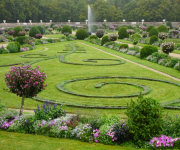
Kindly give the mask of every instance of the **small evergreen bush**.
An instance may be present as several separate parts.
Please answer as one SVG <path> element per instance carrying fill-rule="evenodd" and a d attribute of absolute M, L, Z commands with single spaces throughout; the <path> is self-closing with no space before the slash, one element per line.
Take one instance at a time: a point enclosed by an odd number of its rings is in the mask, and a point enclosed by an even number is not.
<path fill-rule="evenodd" d="M 130 37 L 133 39 L 137 38 L 140 39 L 141 37 L 141 35 L 137 33 L 134 34 Z"/>
<path fill-rule="evenodd" d="M 32 37 L 36 38 L 36 34 L 40 34 L 41 32 L 37 29 L 38 28 L 34 26 L 34 27 L 31 28 L 29 32 L 29 36 Z"/>
<path fill-rule="evenodd" d="M 29 38 L 24 36 L 20 36 L 14 40 L 20 43 L 19 44 L 23 45 L 25 42 L 24 42 L 26 38 Z"/>
<path fill-rule="evenodd" d="M 162 128 L 162 108 L 159 102 L 156 100 L 150 97 L 144 98 L 140 95 L 138 98 L 137 102 L 131 100 L 130 104 L 127 107 L 128 124 L 130 136 L 131 137 L 133 142 L 140 147 L 144 144 L 144 141 L 147 141 L 151 139 L 152 137 L 157 136 L 159 135 Z"/>
<path fill-rule="evenodd" d="M 126 27 L 128 28 L 126 29 L 134 29 L 132 30 L 136 29 L 132 26 L 130 25 Z"/>
<path fill-rule="evenodd" d="M 153 36 L 154 35 L 158 36 L 159 32 L 158 29 L 154 28 L 152 28 L 149 33 L 149 36 Z"/>
<path fill-rule="evenodd" d="M 119 49 L 128 49 L 129 48 L 128 44 L 120 44 Z"/>
<path fill-rule="evenodd" d="M 78 29 L 78 32 L 77 30 L 76 35 L 77 39 L 82 40 L 83 40 L 88 37 L 88 34 L 86 29 L 80 29 L 82 28 Z"/>
<path fill-rule="evenodd" d="M 168 33 L 168 29 L 166 25 L 159 25 L 161 26 L 157 26 L 159 27 L 157 28 L 159 32 L 163 32 Z"/>
<path fill-rule="evenodd" d="M 148 26 L 149 27 L 145 30 L 148 32 L 150 32 L 151 29 L 156 28 L 152 25 Z"/>
<path fill-rule="evenodd" d="M 18 26 L 14 28 L 15 33 L 13 35 L 14 37 L 19 36 L 20 36 L 19 33 L 19 31 L 24 31 L 24 29 L 19 26 Z"/>
<path fill-rule="evenodd" d="M 69 34 L 72 34 L 72 31 L 70 26 L 66 25 L 62 27 L 64 28 L 61 29 L 61 31 L 64 35 L 64 32 L 69 32 Z"/>
<path fill-rule="evenodd" d="M 52 27 L 56 24 L 52 23 L 51 23 L 50 28 L 54 28 Z"/>
<path fill-rule="evenodd" d="M 43 34 L 43 30 L 44 30 L 42 26 L 37 26 L 37 29 L 41 32 L 39 33 Z"/>
<path fill-rule="evenodd" d="M 9 43 L 7 47 L 7 49 L 11 52 L 9 53 L 14 53 L 18 52 L 18 48 L 16 44 L 14 43 Z"/>
<path fill-rule="evenodd" d="M 105 43 L 110 41 L 108 36 L 106 35 L 107 36 L 103 36 L 101 41 L 101 45 L 104 45 Z"/>
<path fill-rule="evenodd" d="M 119 39 L 128 38 L 129 36 L 129 35 L 126 30 L 128 29 L 125 27 L 121 27 L 118 32 L 119 38 L 118 36 Z"/>
<path fill-rule="evenodd" d="M 173 29 L 172 23 L 168 21 L 168 22 L 165 24 L 171 28 L 169 29 Z"/>
<path fill-rule="evenodd" d="M 154 36 L 151 36 L 150 40 L 150 44 L 154 44 L 153 43 L 158 41 L 158 37 L 156 35 L 152 35 Z"/>
<path fill-rule="evenodd" d="M 159 52 L 158 51 L 157 47 L 149 45 L 148 46 L 144 46 L 140 51 L 140 58 L 142 59 L 147 57 L 153 53 L 155 52 Z"/>
<path fill-rule="evenodd" d="M 89 38 L 92 39 L 98 39 L 97 35 L 90 35 Z"/>

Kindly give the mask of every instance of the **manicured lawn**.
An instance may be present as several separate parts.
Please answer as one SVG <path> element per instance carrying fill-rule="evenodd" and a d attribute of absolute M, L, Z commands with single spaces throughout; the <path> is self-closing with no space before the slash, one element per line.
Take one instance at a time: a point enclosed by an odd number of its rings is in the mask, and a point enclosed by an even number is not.
<path fill-rule="evenodd" d="M 46 37 L 51 38 L 60 38 L 65 35 L 61 34 L 47 34 L 42 37 L 45 37 L 48 38 Z"/>
<path fill-rule="evenodd" d="M 0 149 L 7 150 L 76 150 L 110 150 L 108 149 L 117 150 L 135 150 L 135 148 L 129 146 L 127 147 L 121 146 L 115 145 L 117 146 L 105 145 L 97 143 L 91 143 L 83 142 L 75 140 L 67 139 L 54 138 L 38 135 L 23 134 L 19 133 L 14 133 L 10 132 L 0 131 L 0 139 L 1 143 L 0 145 Z"/>
<path fill-rule="evenodd" d="M 178 82 L 159 74 L 143 68 L 134 64 L 127 62 L 124 64 L 109 66 L 108 64 L 117 62 L 110 60 L 98 60 L 94 62 L 85 62 L 82 60 L 89 59 L 120 59 L 110 55 L 101 52 L 95 49 L 81 44 L 80 42 L 88 43 L 83 41 L 75 41 L 73 45 L 79 46 L 80 48 L 78 52 L 82 52 L 81 50 L 85 50 L 85 53 L 77 53 L 75 52 L 66 56 L 65 59 L 66 61 L 72 63 L 87 64 L 89 65 L 81 65 L 67 64 L 60 62 L 59 55 L 63 55 L 65 53 L 58 53 L 61 52 L 68 52 L 62 50 L 67 50 L 71 47 L 67 47 L 71 42 L 63 42 L 51 44 L 42 45 L 38 45 L 36 49 L 31 51 L 18 53 L 14 54 L 9 54 L 1 55 L 0 65 L 10 64 L 15 63 L 20 63 L 29 61 L 40 60 L 44 60 L 39 62 L 32 65 L 33 67 L 38 66 L 47 74 L 47 78 L 46 83 L 50 85 L 42 92 L 38 96 L 38 97 L 47 99 L 51 100 L 55 100 L 59 102 L 67 105 L 92 106 L 125 106 L 129 103 L 131 99 L 136 100 L 138 97 L 126 98 L 108 98 L 88 97 L 78 96 L 66 93 L 59 90 L 56 87 L 58 83 L 69 80 L 76 79 L 92 77 L 113 76 L 121 76 L 138 77 L 158 79 L 166 80 L 171 81 L 178 83 Z M 98 83 L 107 82 L 124 82 L 133 83 L 137 84 L 144 85 L 151 88 L 150 93 L 146 95 L 152 97 L 158 100 L 162 103 L 178 99 L 179 97 L 179 91 L 180 87 L 174 85 L 156 81 L 141 80 L 135 79 L 130 79 L 109 78 L 105 79 L 97 79 L 83 80 L 69 83 L 64 86 L 69 91 L 80 94 L 99 96 L 109 96 L 124 95 L 136 93 L 142 91 L 142 88 L 135 86 L 124 84 L 111 84 L 105 85 L 100 88 L 94 88 Z M 167 73 L 180 78 L 179 72 L 173 69 L 165 67 L 131 56 L 106 48 L 92 44 L 88 44 L 120 56 L 131 60 L 148 66 Z M 65 109 L 69 112 L 76 113 L 89 114 L 94 115 L 98 113 L 101 114 L 105 113 L 110 114 L 122 114 L 125 118 L 124 111 L 126 110 L 109 109 L 105 110 L 99 109 L 84 109 L 68 107 L 66 105 Z M 14 94 L 8 93 L 2 90 L 1 93 L 0 98 L 4 104 L 11 108 L 20 108 L 21 98 Z M 0 89 L 6 88 L 4 80 L 4 74 L 10 70 L 10 67 L 0 67 Z M 30 98 L 26 98 L 25 103 L 25 109 L 35 109 L 38 102 Z M 39 58 L 23 58 L 19 56 L 26 54 L 46 54 L 45 56 L 33 55 L 29 55 L 25 57 L 32 56 Z M 47 60 L 43 57 L 51 57 L 56 56 L 58 57 L 53 59 Z M 45 47 L 49 48 L 49 50 L 43 51 Z M 99 65 L 104 65 L 106 66 L 96 66 Z"/>

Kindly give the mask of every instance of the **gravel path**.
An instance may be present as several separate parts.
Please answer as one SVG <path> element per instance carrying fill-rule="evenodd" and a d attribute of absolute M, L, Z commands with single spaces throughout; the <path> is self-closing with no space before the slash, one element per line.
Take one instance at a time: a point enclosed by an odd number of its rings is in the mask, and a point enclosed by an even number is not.
<path fill-rule="evenodd" d="M 147 69 L 160 74 L 162 75 L 170 78 L 177 81 L 180 81 L 180 79 L 177 78 L 170 75 L 157 70 L 151 68 L 138 63 L 132 61 L 124 58 L 116 55 L 114 54 L 112 54 L 103 50 L 89 45 L 81 42 L 80 43 L 93 48 L 98 50 L 102 52 L 116 57 L 124 60 L 132 63 Z"/>
<path fill-rule="evenodd" d="M 0 44 L 0 47 L 4 46 L 2 47 L 7 47 L 8 44 Z"/>

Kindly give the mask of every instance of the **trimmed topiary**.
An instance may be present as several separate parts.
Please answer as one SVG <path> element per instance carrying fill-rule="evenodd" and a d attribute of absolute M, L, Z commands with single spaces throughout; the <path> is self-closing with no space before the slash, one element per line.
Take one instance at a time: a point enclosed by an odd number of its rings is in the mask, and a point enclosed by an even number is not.
<path fill-rule="evenodd" d="M 88 37 L 91 39 L 97 39 L 99 38 L 95 35 L 92 35 Z"/>
<path fill-rule="evenodd" d="M 171 28 L 169 29 L 173 29 L 172 23 L 168 21 L 168 22 L 165 24 Z"/>
<path fill-rule="evenodd" d="M 128 49 L 129 48 L 128 44 L 120 44 L 119 49 Z"/>
<path fill-rule="evenodd" d="M 104 45 L 105 43 L 110 41 L 108 36 L 106 35 L 107 36 L 103 36 L 101 41 L 101 45 Z"/>
<path fill-rule="evenodd" d="M 157 26 L 159 27 L 157 28 L 159 32 L 163 32 L 168 33 L 168 29 L 166 25 L 159 25 L 161 26 Z"/>
<path fill-rule="evenodd" d="M 69 32 L 69 34 L 72 34 L 72 31 L 70 26 L 66 25 L 62 28 L 61 32 L 63 33 L 65 32 Z"/>
<path fill-rule="evenodd" d="M 88 34 L 86 29 L 80 29 L 82 28 L 78 29 L 78 32 L 77 30 L 76 35 L 77 39 L 82 40 L 83 40 L 88 37 Z"/>
<path fill-rule="evenodd" d="M 8 49 L 10 53 L 14 53 L 18 52 L 18 48 L 16 44 L 14 43 L 9 43 L 7 47 L 7 49 Z"/>
<path fill-rule="evenodd" d="M 43 34 L 43 30 L 44 30 L 42 26 L 37 26 L 37 29 L 41 32 L 39 33 Z"/>
<path fill-rule="evenodd" d="M 149 33 L 149 36 L 153 36 L 154 35 L 158 36 L 159 32 L 158 29 L 154 28 L 152 28 Z"/>
<path fill-rule="evenodd" d="M 137 38 L 140 39 L 141 37 L 141 35 L 137 33 L 134 34 L 130 37 L 133 39 Z"/>
<path fill-rule="evenodd" d="M 148 32 L 150 32 L 151 29 L 156 28 L 152 25 L 148 26 L 149 27 L 145 30 Z"/>
<path fill-rule="evenodd" d="M 153 53 L 156 52 L 158 52 L 158 50 L 156 46 L 148 45 L 149 46 L 144 46 L 140 51 L 140 58 L 142 59 L 147 57 Z"/>
<path fill-rule="evenodd" d="M 19 36 L 18 39 L 17 37 L 15 41 L 19 42 L 20 45 L 22 45 L 26 42 L 23 41 L 27 38 L 29 38 L 24 36 Z"/>
<path fill-rule="evenodd" d="M 24 29 L 19 26 L 18 26 L 14 28 L 15 34 L 14 32 L 13 37 L 21 36 L 19 34 L 19 31 L 24 31 Z"/>
<path fill-rule="evenodd" d="M 93 33 L 95 33 L 97 31 L 98 27 L 97 25 L 93 25 L 90 27 L 90 31 Z"/>
<path fill-rule="evenodd" d="M 103 37 L 105 32 L 103 29 L 98 29 L 96 33 L 96 36 L 99 38 Z"/>
<path fill-rule="evenodd" d="M 32 37 L 36 38 L 36 34 L 41 34 L 41 33 L 38 29 L 38 28 L 34 26 L 34 27 L 31 28 L 29 32 L 29 36 Z"/>
<path fill-rule="evenodd" d="M 128 38 L 129 36 L 129 35 L 126 30 L 128 29 L 125 27 L 121 27 L 118 32 L 119 38 L 118 36 L 119 39 Z"/>
<path fill-rule="evenodd" d="M 150 40 L 150 44 L 152 44 L 157 41 L 158 41 L 158 37 L 156 35 L 152 35 L 154 36 L 151 36 Z"/>

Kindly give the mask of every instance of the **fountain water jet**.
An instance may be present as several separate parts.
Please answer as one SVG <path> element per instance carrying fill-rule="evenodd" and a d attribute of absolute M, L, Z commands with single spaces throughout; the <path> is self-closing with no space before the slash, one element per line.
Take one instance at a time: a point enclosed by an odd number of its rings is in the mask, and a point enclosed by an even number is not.
<path fill-rule="evenodd" d="M 94 21 L 94 17 L 90 6 L 88 3 L 88 31 L 91 31 L 91 26 Z"/>

